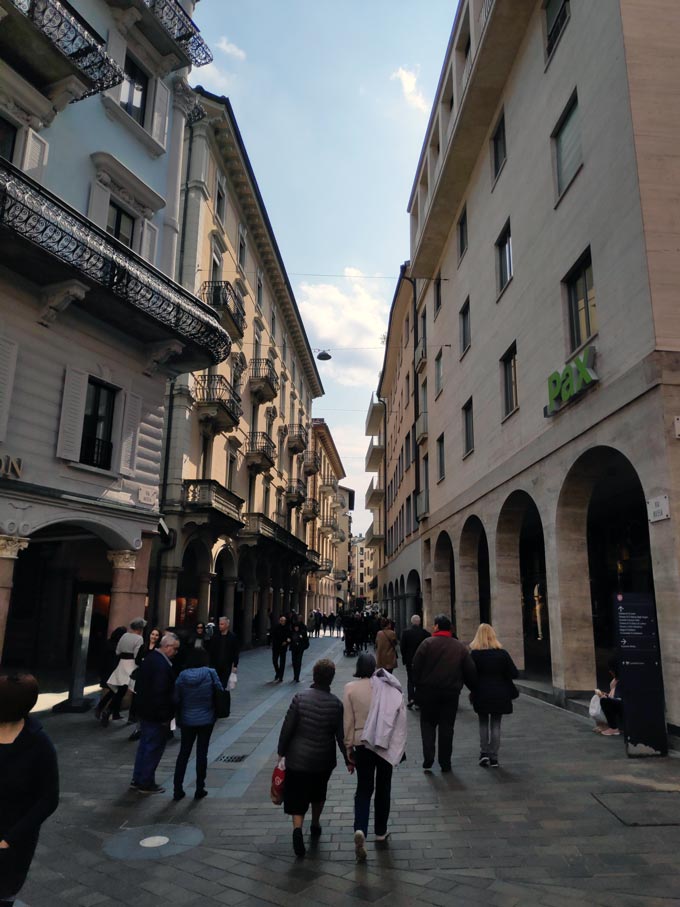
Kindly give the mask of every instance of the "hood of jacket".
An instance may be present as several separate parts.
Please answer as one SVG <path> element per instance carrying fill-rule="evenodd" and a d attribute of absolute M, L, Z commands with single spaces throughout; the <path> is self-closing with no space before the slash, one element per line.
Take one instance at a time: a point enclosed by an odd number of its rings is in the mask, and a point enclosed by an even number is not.
<path fill-rule="evenodd" d="M 380 667 L 374 674 L 373 677 L 377 680 L 381 681 L 396 689 L 400 694 L 402 691 L 402 687 L 400 682 L 397 677 Z"/>
<path fill-rule="evenodd" d="M 184 669 L 181 673 L 182 682 L 188 686 L 195 687 L 199 686 L 207 681 L 212 683 L 209 667 L 199 667 L 197 668 L 190 668 Z"/>

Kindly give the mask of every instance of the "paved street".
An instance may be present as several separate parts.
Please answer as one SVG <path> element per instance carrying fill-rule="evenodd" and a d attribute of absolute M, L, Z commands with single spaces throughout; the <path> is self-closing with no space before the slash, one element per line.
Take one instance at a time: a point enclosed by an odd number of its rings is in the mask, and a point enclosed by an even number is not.
<path fill-rule="evenodd" d="M 248 907 L 317 905 L 498 905 L 667 905 L 680 900 L 680 762 L 676 759 L 627 760 L 621 740 L 593 735 L 589 721 L 522 696 L 505 726 L 499 771 L 478 768 L 477 720 L 466 701 L 456 726 L 453 774 L 422 774 L 417 714 L 409 714 L 408 761 L 395 771 L 390 843 L 376 846 L 369 837 L 369 860 L 362 866 L 354 863 L 352 837 L 352 800 L 355 780 L 339 767 L 331 781 L 321 840 L 302 862 L 292 855 L 289 819 L 269 801 L 269 783 L 279 726 L 295 686 L 274 686 L 268 649 L 243 655 L 232 717 L 215 728 L 208 776 L 209 798 L 197 804 L 190 795 L 178 805 L 171 800 L 171 785 L 163 796 L 144 797 L 127 790 L 136 745 L 127 741 L 129 729 L 119 722 L 104 731 L 90 715 L 46 716 L 45 724 L 59 750 L 62 778 L 61 808 L 44 827 L 39 852 L 21 899 L 31 907 L 122 905 L 242 905 Z M 309 674 L 314 658 L 329 654 L 340 665 L 333 690 L 340 695 L 354 662 L 343 658 L 339 639 L 313 640 L 303 669 Z M 158 778 L 169 781 L 178 744 L 168 745 Z M 241 761 L 218 761 L 229 756 L 246 757 Z"/>

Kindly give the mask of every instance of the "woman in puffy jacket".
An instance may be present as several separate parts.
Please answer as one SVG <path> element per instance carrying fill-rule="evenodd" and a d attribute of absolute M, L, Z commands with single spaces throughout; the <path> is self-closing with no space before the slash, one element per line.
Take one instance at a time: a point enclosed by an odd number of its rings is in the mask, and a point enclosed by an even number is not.
<path fill-rule="evenodd" d="M 195 741 L 197 742 L 196 765 L 196 789 L 194 797 L 197 801 L 208 795 L 205 786 L 207 770 L 207 756 L 210 739 L 216 719 L 215 698 L 215 689 L 224 690 L 216 672 L 213 668 L 208 667 L 208 654 L 202 647 L 189 650 L 185 667 L 180 673 L 175 685 L 174 695 L 176 706 L 176 720 L 181 729 L 181 743 L 174 774 L 174 800 L 178 801 L 184 798 L 183 782 L 188 762 Z"/>
<path fill-rule="evenodd" d="M 518 677 L 518 671 L 511 657 L 499 641 L 492 627 L 488 624 L 482 623 L 470 645 L 471 655 L 477 670 L 477 683 L 471 695 L 471 701 L 479 719 L 480 735 L 480 750 L 479 765 L 483 767 L 498 767 L 498 752 L 500 745 L 502 716 L 513 712 L 512 700 L 518 695 L 512 680 Z"/>

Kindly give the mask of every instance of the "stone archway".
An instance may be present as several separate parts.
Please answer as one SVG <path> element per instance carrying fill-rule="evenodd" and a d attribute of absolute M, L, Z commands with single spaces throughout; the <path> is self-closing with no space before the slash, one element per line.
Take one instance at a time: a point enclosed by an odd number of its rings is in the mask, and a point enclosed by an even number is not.
<path fill-rule="evenodd" d="M 472 515 L 466 520 L 461 534 L 460 549 L 461 606 L 458 623 L 459 638 L 467 642 L 472 639 L 480 622 L 490 622 L 491 612 L 490 580 L 488 543 L 485 529 L 479 517 Z"/>
<path fill-rule="evenodd" d="M 406 581 L 406 610 L 404 626 L 405 629 L 410 626 L 411 617 L 416 614 L 422 616 L 422 598 L 420 577 L 417 570 L 413 569 L 409 572 Z"/>
<path fill-rule="evenodd" d="M 176 611 L 174 619 L 174 627 L 193 627 L 200 620 L 207 621 L 209 615 L 210 597 L 212 574 L 211 570 L 212 564 L 211 552 L 200 537 L 196 536 L 189 540 L 183 552 L 181 569 L 177 581 Z"/>
<path fill-rule="evenodd" d="M 431 619 L 438 614 L 450 615 L 454 631 L 457 632 L 456 608 L 455 561 L 453 547 L 450 537 L 446 531 L 442 531 L 439 535 L 436 542 L 434 556 L 433 598 Z"/>
<path fill-rule="evenodd" d="M 394 618 L 395 614 L 395 596 L 394 585 L 391 580 L 388 584 L 388 597 L 387 616 L 392 619 Z"/>
<path fill-rule="evenodd" d="M 234 605 L 237 580 L 237 565 L 235 552 L 227 545 L 219 549 L 215 558 L 214 577 L 212 585 L 210 607 L 211 617 L 226 616 L 233 625 L 234 617 Z"/>

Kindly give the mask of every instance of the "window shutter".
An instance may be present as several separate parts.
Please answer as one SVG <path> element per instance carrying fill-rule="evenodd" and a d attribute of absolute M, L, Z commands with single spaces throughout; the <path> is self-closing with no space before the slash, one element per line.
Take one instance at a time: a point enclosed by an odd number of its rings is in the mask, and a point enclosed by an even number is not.
<path fill-rule="evenodd" d="M 127 45 L 124 38 L 116 29 L 110 29 L 108 34 L 107 49 L 108 55 L 122 68 L 124 68 Z M 105 94 L 117 103 L 120 102 L 122 83 L 119 84 L 107 90 Z"/>
<path fill-rule="evenodd" d="M 122 475 L 133 476 L 136 468 L 136 460 L 139 426 L 141 417 L 142 397 L 128 392 L 125 398 L 125 405 L 122 423 L 121 451 L 119 471 Z"/>
<path fill-rule="evenodd" d="M 8 339 L 0 338 L 0 444 L 6 440 L 8 421 L 12 395 L 18 348 L 17 343 Z"/>
<path fill-rule="evenodd" d="M 80 460 L 81 445 L 89 376 L 86 372 L 67 366 L 66 370 L 60 422 L 57 443 L 57 456 L 63 459 L 76 462 Z"/>
<path fill-rule="evenodd" d="M 558 175 L 558 190 L 560 194 L 572 178 L 581 164 L 582 158 L 580 139 L 580 132 L 578 120 L 578 104 L 574 103 L 563 122 L 556 139 L 556 148 Z"/>
<path fill-rule="evenodd" d="M 157 239 L 158 231 L 157 227 L 148 220 L 142 220 L 142 232 L 140 246 L 140 254 L 148 261 L 152 264 L 155 264 Z"/>
<path fill-rule="evenodd" d="M 91 185 L 90 192 L 88 210 L 88 218 L 94 223 L 106 231 L 107 226 L 110 198 L 110 190 L 101 184 L 98 180 L 94 180 Z"/>
<path fill-rule="evenodd" d="M 26 129 L 21 168 L 28 175 L 40 183 L 43 178 L 48 156 L 49 145 L 47 141 L 30 128 Z"/>
<path fill-rule="evenodd" d="M 154 139 L 165 148 L 168 122 L 168 117 L 170 93 L 169 89 L 162 80 L 158 79 L 156 81 L 152 127 L 151 132 Z"/>

